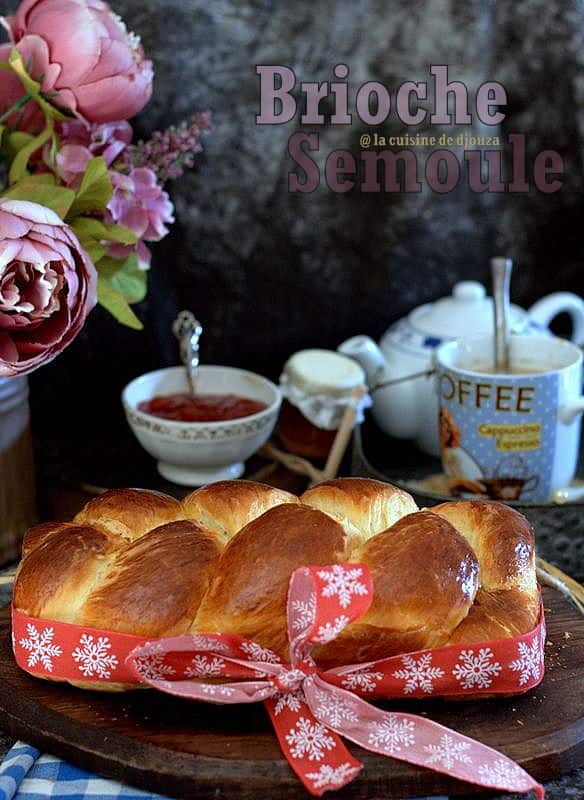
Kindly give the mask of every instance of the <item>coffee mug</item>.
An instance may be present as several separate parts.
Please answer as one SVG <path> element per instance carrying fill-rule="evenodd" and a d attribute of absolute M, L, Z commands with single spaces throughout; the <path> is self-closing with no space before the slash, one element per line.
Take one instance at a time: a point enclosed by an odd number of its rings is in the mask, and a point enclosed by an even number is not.
<path fill-rule="evenodd" d="M 576 473 L 584 398 L 582 394 L 582 352 L 577 346 L 563 339 L 546 336 L 512 335 L 510 348 L 511 362 L 509 373 L 496 372 L 493 368 L 494 343 L 492 337 L 449 342 L 436 351 L 436 387 L 439 399 L 439 426 L 441 455 L 444 472 L 451 478 L 463 480 L 466 490 L 494 499 L 535 503 L 562 499 Z"/>

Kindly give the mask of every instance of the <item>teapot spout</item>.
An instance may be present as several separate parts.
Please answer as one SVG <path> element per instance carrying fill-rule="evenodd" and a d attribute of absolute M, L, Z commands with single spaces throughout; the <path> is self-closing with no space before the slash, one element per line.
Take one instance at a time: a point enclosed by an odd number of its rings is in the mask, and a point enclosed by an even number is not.
<path fill-rule="evenodd" d="M 385 371 L 386 364 L 384 356 L 377 344 L 370 338 L 364 335 L 357 335 L 343 342 L 338 348 L 338 352 L 350 357 L 357 361 L 365 371 L 369 387 L 373 387 L 380 382 Z"/>

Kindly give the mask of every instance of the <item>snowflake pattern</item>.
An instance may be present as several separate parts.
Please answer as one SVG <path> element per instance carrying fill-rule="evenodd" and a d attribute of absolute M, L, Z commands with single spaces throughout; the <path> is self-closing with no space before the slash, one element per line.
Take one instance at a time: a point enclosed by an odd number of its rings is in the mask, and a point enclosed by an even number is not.
<path fill-rule="evenodd" d="M 335 728 L 340 726 L 344 723 L 357 723 L 359 719 L 355 709 L 355 703 L 339 695 L 326 691 L 316 689 L 315 692 L 317 703 L 314 708 L 314 714 L 324 724 Z"/>
<path fill-rule="evenodd" d="M 439 744 L 431 744 L 424 746 L 424 750 L 429 754 L 429 758 L 425 761 L 427 765 L 439 764 L 443 766 L 447 769 L 451 769 L 457 762 L 468 764 L 472 763 L 472 759 L 466 751 L 470 749 L 470 743 L 466 742 L 455 742 L 451 735 L 446 734 L 441 736 Z"/>
<path fill-rule="evenodd" d="M 290 747 L 290 753 L 293 758 L 298 759 L 306 757 L 309 761 L 320 761 L 324 756 L 325 750 L 329 751 L 335 748 L 336 744 L 334 738 L 328 734 L 326 728 L 318 722 L 313 724 L 310 720 L 305 717 L 300 717 L 294 726 L 285 737 L 287 742 Z"/>
<path fill-rule="evenodd" d="M 78 668 L 85 677 L 92 677 L 96 675 L 101 678 L 108 679 L 111 677 L 111 671 L 117 667 L 118 663 L 117 657 L 109 652 L 111 649 L 111 644 L 109 638 L 100 636 L 96 639 L 93 635 L 83 634 L 80 638 L 78 647 L 73 651 L 72 656 L 75 661 L 79 664 Z"/>
<path fill-rule="evenodd" d="M 320 789 L 326 787 L 338 787 L 343 785 L 354 777 L 359 770 L 359 767 L 354 766 L 347 762 L 335 767 L 324 764 L 320 766 L 318 772 L 311 773 L 307 773 L 306 777 L 312 781 L 313 789 Z"/>
<path fill-rule="evenodd" d="M 314 642 L 325 644 L 335 639 L 339 634 L 349 623 L 349 617 L 342 615 L 336 618 L 332 624 L 328 622 L 324 625 L 319 626 L 316 634 L 313 638 Z"/>
<path fill-rule="evenodd" d="M 280 715 L 287 707 L 291 712 L 296 712 L 300 711 L 302 702 L 305 700 L 303 690 L 298 690 L 294 692 L 282 692 L 274 695 L 274 699 L 276 699 L 276 704 L 274 708 L 274 715 Z"/>
<path fill-rule="evenodd" d="M 161 642 L 157 641 L 146 641 L 143 646 L 149 650 L 149 654 L 164 654 L 165 652 L 164 648 Z"/>
<path fill-rule="evenodd" d="M 299 669 L 291 669 L 284 672 L 278 676 L 278 682 L 291 691 L 293 691 L 307 678 L 306 673 Z"/>
<path fill-rule="evenodd" d="M 410 694 L 417 688 L 428 694 L 432 693 L 434 688 L 433 681 L 444 676 L 444 672 L 441 668 L 431 666 L 432 658 L 432 654 L 428 653 L 417 659 L 409 655 L 403 656 L 402 659 L 403 668 L 393 673 L 394 677 L 406 681 L 403 690 L 404 694 Z"/>
<path fill-rule="evenodd" d="M 190 678 L 213 677 L 221 676 L 225 666 L 225 662 L 223 658 L 216 656 L 196 655 L 192 660 L 191 665 L 185 669 L 185 675 Z"/>
<path fill-rule="evenodd" d="M 540 678 L 542 662 L 542 658 L 539 646 L 539 640 L 537 635 L 530 646 L 523 642 L 518 642 L 518 648 L 519 658 L 510 663 L 510 669 L 520 673 L 519 678 L 519 685 L 522 686 L 528 682 L 531 676 L 536 680 Z"/>
<path fill-rule="evenodd" d="M 362 575 L 362 568 L 356 568 L 348 569 L 334 564 L 329 570 L 319 570 L 317 573 L 319 578 L 326 582 L 326 586 L 322 590 L 322 596 L 327 597 L 338 596 L 339 605 L 344 609 L 348 607 L 354 594 L 362 596 L 367 594 L 367 587 L 358 580 Z"/>
<path fill-rule="evenodd" d="M 310 627 L 314 623 L 316 616 L 316 596 L 313 592 L 307 601 L 292 601 L 292 609 L 295 613 L 295 617 L 292 626 L 294 630 L 303 631 Z"/>
<path fill-rule="evenodd" d="M 35 625 L 29 623 L 26 625 L 28 637 L 20 639 L 19 643 L 22 648 L 29 653 L 27 661 L 27 667 L 33 667 L 40 663 L 48 672 L 52 672 L 53 668 L 53 659 L 62 655 L 62 651 L 60 646 L 53 643 L 54 630 L 51 626 L 39 631 Z"/>
<path fill-rule="evenodd" d="M 496 788 L 523 789 L 527 788 L 529 784 L 526 774 L 518 765 L 503 759 L 499 759 L 491 764 L 484 764 L 479 766 L 478 773 L 481 780 L 487 782 Z"/>
<path fill-rule="evenodd" d="M 280 663 L 280 659 L 274 652 L 269 649 L 252 642 L 245 642 L 241 644 L 242 651 L 253 661 L 272 663 Z"/>
<path fill-rule="evenodd" d="M 251 661 L 279 664 L 281 660 L 274 652 L 267 648 L 263 647 L 256 643 L 250 642 L 243 642 L 241 648 Z M 256 677 L 261 678 L 266 678 L 266 672 L 259 670 L 255 670 Z"/>
<path fill-rule="evenodd" d="M 230 687 L 219 684 L 211 685 L 213 684 L 207 684 L 205 685 L 201 685 L 202 692 L 207 695 L 212 696 L 217 696 L 228 697 L 234 695 L 234 689 Z"/>
<path fill-rule="evenodd" d="M 225 655 L 232 655 L 233 649 L 228 643 L 195 633 L 192 637 L 192 642 L 194 650 L 216 652 Z"/>
<path fill-rule="evenodd" d="M 456 665 L 452 673 L 460 683 L 463 689 L 470 689 L 474 687 L 482 688 L 486 688 L 490 686 L 494 677 L 500 674 L 502 668 L 500 663 L 493 660 L 493 651 L 489 648 L 482 648 L 478 651 L 478 655 L 474 655 L 474 650 L 463 650 L 458 658 L 462 663 Z"/>
<path fill-rule="evenodd" d="M 389 713 L 383 721 L 373 723 L 373 729 L 368 738 L 369 744 L 382 749 L 386 754 L 394 754 L 414 744 L 415 739 L 414 735 L 415 725 L 414 721 L 406 719 L 401 719 L 393 713 Z"/>
<path fill-rule="evenodd" d="M 356 671 L 345 676 L 342 681 L 342 686 L 351 691 L 359 691 L 363 693 L 373 692 L 377 686 L 378 681 L 384 677 L 382 673 L 376 672 Z"/>
<path fill-rule="evenodd" d="M 164 655 L 160 652 L 154 652 L 153 654 L 139 657 L 135 660 L 136 667 L 141 677 L 148 680 L 164 680 L 176 673 L 173 667 L 164 663 Z"/>

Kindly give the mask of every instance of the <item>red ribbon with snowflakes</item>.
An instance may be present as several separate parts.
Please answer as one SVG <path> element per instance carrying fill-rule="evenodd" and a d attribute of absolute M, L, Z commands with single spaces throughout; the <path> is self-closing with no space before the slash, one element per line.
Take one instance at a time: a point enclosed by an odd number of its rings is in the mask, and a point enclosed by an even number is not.
<path fill-rule="evenodd" d="M 349 783 L 364 766 L 350 754 L 342 739 L 347 739 L 370 751 L 437 771 L 486 788 L 524 793 L 532 790 L 543 799 L 543 787 L 507 756 L 419 715 L 381 710 L 363 698 L 380 698 L 514 694 L 530 689 L 543 679 L 545 626 L 542 606 L 537 626 L 526 635 L 482 643 L 455 645 L 405 654 L 367 663 L 319 671 L 310 654 L 314 646 L 333 640 L 347 625 L 363 616 L 372 602 L 373 588 L 370 573 L 364 564 L 298 568 L 291 577 L 287 609 L 290 664 L 256 643 L 232 634 L 185 634 L 153 641 L 130 635 L 30 617 L 13 609 L 13 647 L 18 665 L 36 675 L 76 681 L 145 684 L 175 696 L 218 703 L 247 703 L 264 701 L 285 757 L 309 792 L 316 796 Z"/>

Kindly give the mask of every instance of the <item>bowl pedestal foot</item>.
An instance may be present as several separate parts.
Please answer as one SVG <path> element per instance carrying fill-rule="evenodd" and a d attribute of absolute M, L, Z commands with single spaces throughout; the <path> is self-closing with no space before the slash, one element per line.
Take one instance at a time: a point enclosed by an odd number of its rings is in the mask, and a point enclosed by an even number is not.
<path fill-rule="evenodd" d="M 173 464 L 163 461 L 157 461 L 157 467 L 158 471 L 162 477 L 176 484 L 193 487 L 201 486 L 219 481 L 235 479 L 240 478 L 244 471 L 244 462 L 236 462 L 230 465 L 213 468 L 197 469 Z"/>

